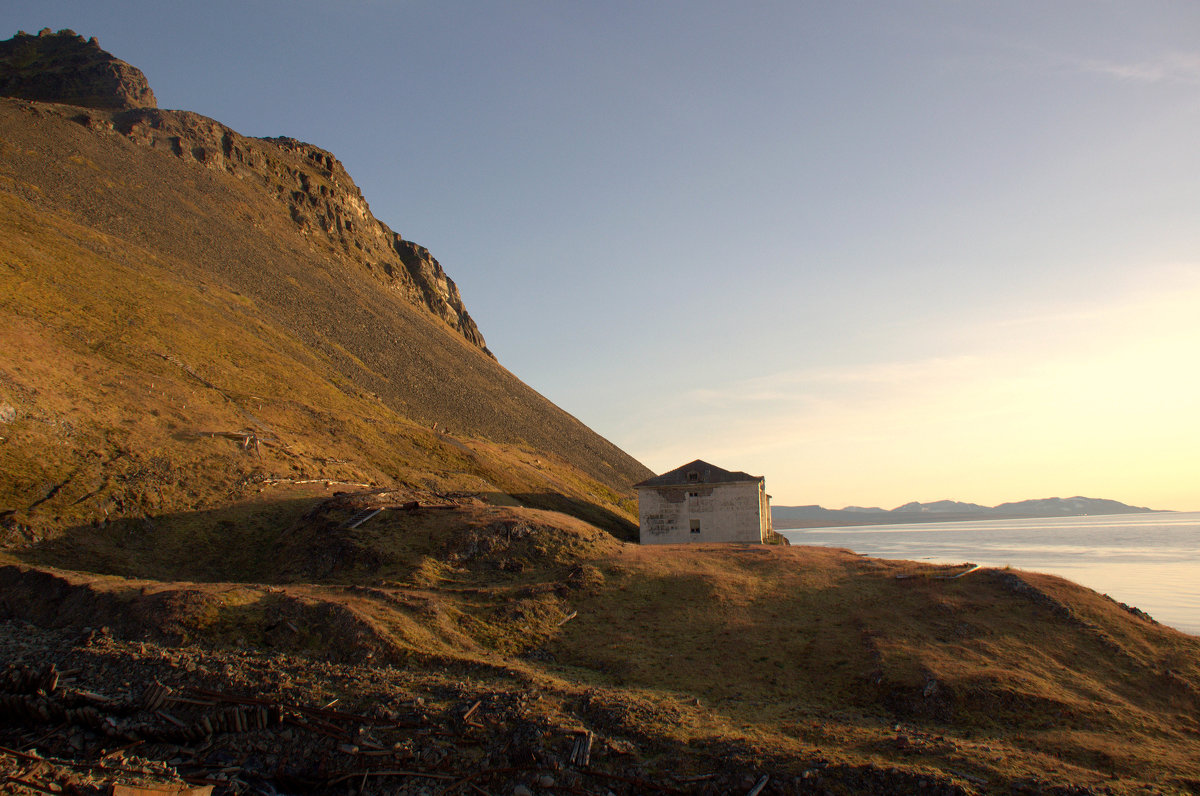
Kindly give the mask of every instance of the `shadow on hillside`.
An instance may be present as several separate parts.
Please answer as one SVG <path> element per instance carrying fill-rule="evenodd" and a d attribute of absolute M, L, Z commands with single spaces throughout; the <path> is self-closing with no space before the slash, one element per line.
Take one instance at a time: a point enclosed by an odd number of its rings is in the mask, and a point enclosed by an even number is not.
<path fill-rule="evenodd" d="M 73 526 L 59 535 L 26 549 L 13 551 L 13 556 L 26 563 L 105 575 L 163 580 L 283 582 L 286 578 L 278 550 L 291 534 L 314 523 L 328 523 L 323 517 L 313 516 L 313 510 L 325 501 L 319 497 L 292 498 L 197 511 L 168 513 L 152 517 L 115 519 L 102 525 Z"/>
<path fill-rule="evenodd" d="M 394 512 L 361 531 L 350 531 L 345 522 L 363 507 L 351 498 L 319 495 L 246 503 L 215 509 L 167 513 L 152 517 L 114 519 L 102 525 L 79 525 L 28 548 L 10 551 L 22 563 L 96 574 L 164 581 L 284 583 L 353 580 L 388 567 L 409 566 L 447 531 L 445 512 L 410 514 Z M 547 492 L 489 496 L 497 506 L 506 503 L 559 512 L 583 520 L 623 540 L 637 540 L 637 525 L 612 510 L 560 494 Z"/>
<path fill-rule="evenodd" d="M 510 495 L 525 507 L 554 511 L 572 516 L 607 531 L 622 541 L 638 541 L 638 526 L 626 517 L 598 505 L 552 492 L 524 493 Z"/>

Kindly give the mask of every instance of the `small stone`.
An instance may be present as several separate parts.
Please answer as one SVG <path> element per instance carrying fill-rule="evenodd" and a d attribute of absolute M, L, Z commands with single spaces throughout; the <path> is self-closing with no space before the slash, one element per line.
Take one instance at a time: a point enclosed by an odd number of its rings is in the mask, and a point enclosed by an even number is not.
<path fill-rule="evenodd" d="M 554 786 L 555 780 L 553 776 L 549 774 L 542 774 L 538 779 L 538 784 L 542 787 L 548 788 Z"/>
<path fill-rule="evenodd" d="M 518 784 L 513 789 L 512 796 L 533 796 L 531 789 L 523 784 Z"/>

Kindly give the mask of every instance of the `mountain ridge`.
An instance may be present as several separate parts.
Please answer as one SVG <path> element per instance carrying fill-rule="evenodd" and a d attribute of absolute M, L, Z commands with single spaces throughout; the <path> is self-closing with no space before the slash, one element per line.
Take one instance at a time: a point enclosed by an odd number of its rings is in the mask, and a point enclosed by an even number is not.
<path fill-rule="evenodd" d="M 357 261 L 372 277 L 447 323 L 473 344 L 492 356 L 478 327 L 468 313 L 457 288 L 427 248 L 407 240 L 374 217 L 364 196 L 339 160 L 327 150 L 287 136 L 256 138 L 242 135 L 218 121 L 190 111 L 159 109 L 141 71 L 101 49 L 95 38 L 88 40 L 68 29 L 51 34 L 47 28 L 37 36 L 21 35 L 0 43 L 0 95 L 70 108 L 64 112 L 72 121 L 101 134 L 119 134 L 132 142 L 243 179 L 257 180 L 285 206 L 303 235 L 321 237 Z M 26 67 L 17 68 L 22 48 L 32 48 Z"/>
<path fill-rule="evenodd" d="M 1076 496 L 1071 498 L 1045 498 L 1002 503 L 994 507 L 949 500 L 942 500 L 925 503 L 913 501 L 889 510 L 876 507 L 849 506 L 842 509 L 826 509 L 818 505 L 802 506 L 772 506 L 772 517 L 775 524 L 782 528 L 911 523 L 916 522 L 947 522 L 980 519 L 1046 518 L 1055 517 L 1134 513 L 1150 513 L 1158 510 L 1128 505 L 1117 501 Z"/>

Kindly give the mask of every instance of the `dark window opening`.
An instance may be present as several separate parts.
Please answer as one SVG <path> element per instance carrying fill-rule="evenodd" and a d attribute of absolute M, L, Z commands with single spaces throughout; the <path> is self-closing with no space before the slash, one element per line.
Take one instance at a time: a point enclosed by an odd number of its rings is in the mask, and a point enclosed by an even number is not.
<path fill-rule="evenodd" d="M 696 519 L 690 520 L 690 530 L 692 534 L 700 534 L 700 521 Z"/>
<path fill-rule="evenodd" d="M 687 478 L 689 482 L 699 482 L 699 473 L 695 471 L 691 471 L 687 473 Z"/>

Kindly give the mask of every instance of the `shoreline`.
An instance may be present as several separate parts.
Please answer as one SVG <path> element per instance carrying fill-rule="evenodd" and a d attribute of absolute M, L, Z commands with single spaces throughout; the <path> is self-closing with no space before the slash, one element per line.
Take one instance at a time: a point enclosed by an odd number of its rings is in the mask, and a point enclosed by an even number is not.
<path fill-rule="evenodd" d="M 1059 576 L 1146 612 L 1158 622 L 1193 636 L 1200 636 L 1200 592 L 1193 584 L 1200 581 L 1200 566 L 1188 553 L 1200 535 L 1200 512 L 1157 512 L 1150 513 L 982 520 L 779 529 L 791 544 L 843 548 L 871 558 L 917 561 L 923 563 L 958 563 L 967 561 L 987 567 L 1016 569 Z"/>
<path fill-rule="evenodd" d="M 983 523 L 996 521 L 1033 520 L 1065 520 L 1085 518 L 1116 517 L 1132 517 L 1152 515 L 1200 513 L 1170 510 L 1154 510 L 1146 512 L 1123 512 L 1112 514 L 1031 515 L 1023 514 L 1009 514 L 981 516 L 977 514 L 962 513 L 930 515 L 916 515 L 901 517 L 881 517 L 872 522 L 854 521 L 860 518 L 841 518 L 802 520 L 785 520 L 786 525 L 773 523 L 774 531 L 803 531 L 824 529 L 869 528 L 882 526 Z"/>

